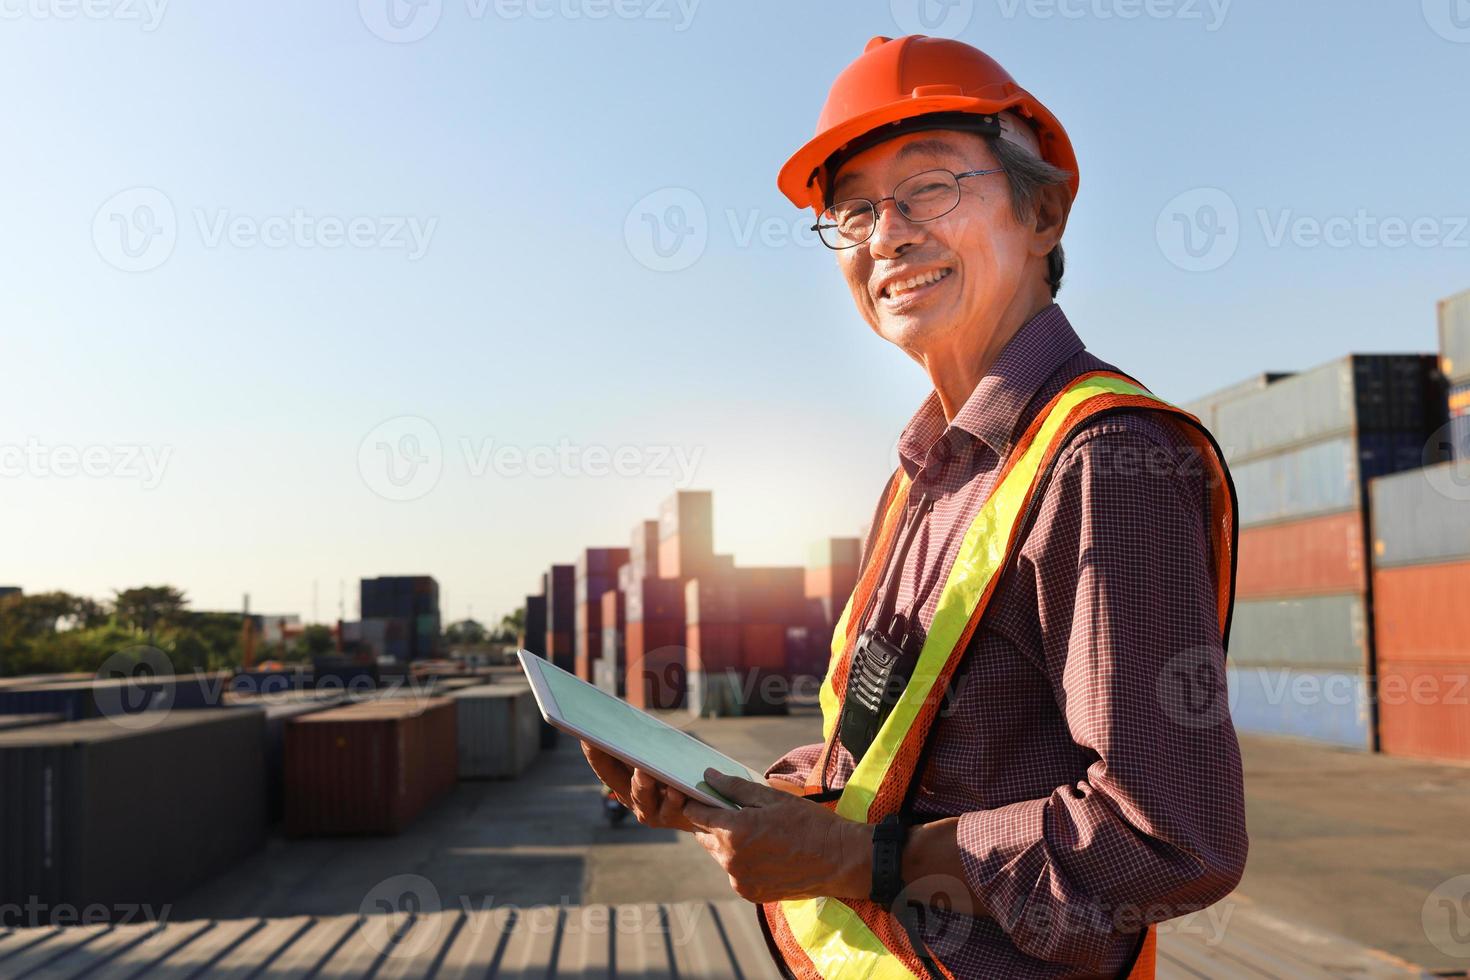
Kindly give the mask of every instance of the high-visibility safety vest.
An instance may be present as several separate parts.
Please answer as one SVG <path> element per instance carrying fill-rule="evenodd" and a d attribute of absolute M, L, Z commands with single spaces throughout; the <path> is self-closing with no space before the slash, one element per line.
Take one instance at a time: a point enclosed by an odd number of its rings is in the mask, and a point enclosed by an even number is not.
<path fill-rule="evenodd" d="M 893 547 L 906 510 L 910 482 L 901 468 L 887 487 L 881 522 L 855 590 L 834 630 L 831 660 L 820 692 L 825 748 L 803 792 L 849 820 L 874 824 L 893 814 L 908 816 L 909 799 L 922 767 L 924 747 L 953 677 L 997 587 L 1024 539 L 1033 512 L 1061 450 L 1082 426 L 1107 414 L 1145 410 L 1165 413 L 1196 448 L 1210 486 L 1210 520 L 1222 642 L 1227 639 L 1234 594 L 1236 532 L 1234 491 L 1217 444 L 1194 416 L 1157 398 L 1130 378 L 1110 372 L 1090 372 L 1074 380 L 1040 412 L 1008 455 L 994 489 L 974 518 L 949 569 L 921 653 L 904 690 L 841 791 L 822 792 L 822 776 L 834 745 L 855 640 L 886 556 Z M 954 976 L 889 909 L 866 899 L 817 898 L 764 903 L 759 910 L 771 950 L 787 975 L 805 980 L 918 980 Z M 1128 978 L 1154 977 L 1156 933 L 1150 927 L 1141 938 Z"/>

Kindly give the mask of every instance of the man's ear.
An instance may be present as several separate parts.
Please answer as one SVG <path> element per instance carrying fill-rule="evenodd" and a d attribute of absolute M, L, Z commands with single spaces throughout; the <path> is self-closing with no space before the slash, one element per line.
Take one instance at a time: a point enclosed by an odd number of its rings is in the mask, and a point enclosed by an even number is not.
<path fill-rule="evenodd" d="M 1052 184 L 1041 188 L 1037 194 L 1033 228 L 1034 233 L 1031 251 L 1037 256 L 1044 256 L 1050 253 L 1055 246 L 1061 242 L 1069 215 L 1071 203 L 1071 196 L 1065 184 Z"/>

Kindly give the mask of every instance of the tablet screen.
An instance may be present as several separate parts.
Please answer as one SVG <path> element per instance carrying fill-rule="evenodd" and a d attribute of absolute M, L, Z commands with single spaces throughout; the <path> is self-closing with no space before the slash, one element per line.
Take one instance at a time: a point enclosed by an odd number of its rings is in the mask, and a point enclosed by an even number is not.
<path fill-rule="evenodd" d="M 763 776 L 689 735 L 558 668 L 546 661 L 534 665 L 556 704 L 555 709 L 563 720 L 612 747 L 644 768 L 664 774 L 683 784 L 723 800 L 702 778 L 707 767 L 764 785 Z"/>

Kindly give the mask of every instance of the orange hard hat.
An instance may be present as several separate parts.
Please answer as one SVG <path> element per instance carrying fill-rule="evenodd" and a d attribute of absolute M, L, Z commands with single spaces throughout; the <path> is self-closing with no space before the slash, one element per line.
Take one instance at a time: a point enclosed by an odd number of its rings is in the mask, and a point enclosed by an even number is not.
<path fill-rule="evenodd" d="M 958 40 L 913 35 L 900 38 L 873 37 L 860 56 L 837 76 L 819 118 L 816 134 L 785 163 L 778 177 L 778 188 L 798 207 L 824 208 L 829 177 L 841 160 L 890 136 L 918 128 L 971 128 L 1011 138 L 1034 149 L 1042 159 L 1073 174 L 1068 183 L 1074 199 L 1079 185 L 1076 156 L 1064 128 L 1045 106 L 1014 81 L 1010 74 L 985 53 Z M 1015 133 L 1015 114 L 1028 121 L 1033 133 Z"/>

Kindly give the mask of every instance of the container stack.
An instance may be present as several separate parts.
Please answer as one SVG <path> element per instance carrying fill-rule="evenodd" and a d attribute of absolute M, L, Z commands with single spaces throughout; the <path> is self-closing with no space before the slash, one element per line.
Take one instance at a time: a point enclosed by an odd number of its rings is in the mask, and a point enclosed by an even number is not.
<path fill-rule="evenodd" d="M 811 546 L 805 573 L 806 619 L 806 638 L 803 647 L 792 659 L 788 666 L 792 677 L 822 677 L 825 673 L 830 654 L 830 643 L 835 626 L 858 581 L 861 543 L 859 538 L 834 537 L 823 540 Z"/>
<path fill-rule="evenodd" d="M 686 580 L 697 577 L 710 569 L 714 557 L 713 546 L 712 493 L 708 491 L 679 491 L 661 504 L 659 521 L 658 575 L 663 578 Z"/>
<path fill-rule="evenodd" d="M 575 586 L 574 658 L 576 675 L 584 681 L 592 682 L 594 665 L 602 651 L 602 595 L 616 586 L 619 568 L 629 563 L 629 548 L 587 548 L 579 555 L 576 563 Z"/>
<path fill-rule="evenodd" d="M 547 614 L 546 596 L 542 595 L 526 596 L 525 614 L 521 636 L 519 640 L 521 646 L 528 651 L 544 658 L 546 654 Z"/>
<path fill-rule="evenodd" d="M 1308 371 L 1210 399 L 1214 433 L 1228 459 L 1239 498 L 1240 537 L 1236 602 L 1230 647 L 1229 677 L 1235 723 L 1240 730 L 1300 736 L 1358 749 L 1374 747 L 1371 689 L 1373 670 L 1370 591 L 1366 550 L 1369 478 L 1420 466 L 1426 438 L 1444 421 L 1442 381 L 1432 355 L 1350 355 Z"/>
<path fill-rule="evenodd" d="M 441 628 L 438 584 L 432 576 L 384 576 L 360 581 L 360 601 L 363 641 L 376 656 L 400 662 L 437 656 Z"/>
<path fill-rule="evenodd" d="M 1439 323 L 1441 358 L 1441 369 L 1448 382 L 1449 438 L 1454 458 L 1470 461 L 1470 289 L 1439 302 Z"/>
<path fill-rule="evenodd" d="M 518 777 L 530 766 L 539 751 L 542 720 L 529 685 L 518 684 L 481 684 L 452 692 L 449 696 L 456 702 L 458 775 L 460 779 L 506 779 Z"/>
<path fill-rule="evenodd" d="M 262 846 L 267 835 L 262 713 L 213 709 L 204 711 L 172 711 L 136 729 L 102 718 L 0 732 L 0 927 L 27 912 L 28 905 L 52 912 L 117 917 L 146 903 L 161 910 Z"/>
<path fill-rule="evenodd" d="M 453 788 L 457 770 L 457 734 L 455 702 L 452 698 L 373 700 L 292 719 L 285 729 L 285 829 L 290 836 L 323 836 L 399 833 L 429 805 Z"/>
<path fill-rule="evenodd" d="M 1183 403 L 1179 406 L 1194 415 L 1209 429 L 1214 433 L 1216 424 L 1216 412 L 1219 405 L 1260 390 L 1278 381 L 1291 376 L 1291 372 L 1264 372 L 1245 379 L 1237 383 L 1190 402 Z"/>
<path fill-rule="evenodd" d="M 547 624 L 545 657 L 549 659 L 557 666 L 570 672 L 576 670 L 573 634 L 575 626 L 575 584 L 576 570 L 574 565 L 552 565 L 547 580 L 546 602 L 547 610 Z"/>
<path fill-rule="evenodd" d="M 629 555 L 630 575 L 636 578 L 656 578 L 660 576 L 659 559 L 659 544 L 660 524 L 658 520 L 639 521 L 633 528 L 630 541 Z"/>
<path fill-rule="evenodd" d="M 1377 693 L 1380 749 L 1386 753 L 1420 758 L 1470 761 L 1470 600 L 1470 464 L 1459 460 L 1374 480 L 1372 486 L 1375 628 L 1378 678 Z"/>
<path fill-rule="evenodd" d="M 741 632 L 738 597 L 732 557 L 721 555 L 707 573 L 686 583 L 684 594 L 688 679 L 688 708 L 692 713 L 703 716 L 721 716 L 741 714 Z"/>
<path fill-rule="evenodd" d="M 626 615 L 625 604 L 627 573 L 631 566 L 625 563 L 619 570 L 619 580 L 622 584 L 603 593 L 601 599 L 600 621 L 602 626 L 601 653 L 594 666 L 594 682 L 600 689 L 617 696 L 624 696 L 626 684 Z"/>
<path fill-rule="evenodd" d="M 678 578 L 637 578 L 631 582 L 625 597 L 626 670 L 624 695 L 631 704 L 644 709 L 671 709 L 683 706 L 687 676 L 685 649 L 684 586 Z"/>
<path fill-rule="evenodd" d="M 805 569 L 800 567 L 738 567 L 735 572 L 741 623 L 741 665 L 747 692 L 744 705 L 745 714 L 784 713 L 791 675 L 791 645 L 798 645 L 797 660 L 806 646 L 806 632 L 802 629 L 806 621 Z"/>

